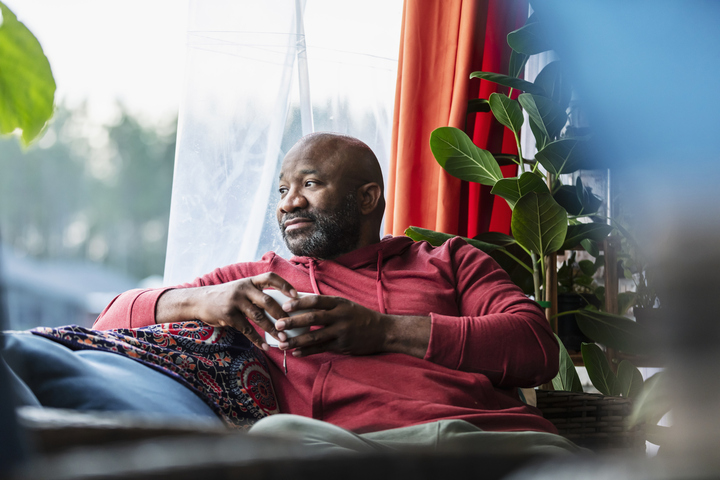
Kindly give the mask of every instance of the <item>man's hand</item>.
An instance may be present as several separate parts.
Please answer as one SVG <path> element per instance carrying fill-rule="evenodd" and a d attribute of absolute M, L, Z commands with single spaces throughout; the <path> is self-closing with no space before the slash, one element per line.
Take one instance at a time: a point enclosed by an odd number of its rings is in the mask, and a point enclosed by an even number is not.
<path fill-rule="evenodd" d="M 340 297 L 322 296 L 317 295 L 289 300 L 283 307 L 286 312 L 301 310 L 314 310 L 310 312 L 278 320 L 275 326 L 279 332 L 280 349 L 284 350 L 295 349 L 293 355 L 297 357 L 310 355 L 323 352 L 333 352 L 351 355 L 364 355 L 388 352 L 406 353 L 421 358 L 425 357 L 430 335 L 430 317 L 424 317 L 388 315 L 377 312 Z M 293 338 L 288 338 L 282 331 L 294 328 L 317 326 L 324 327 Z"/>
<path fill-rule="evenodd" d="M 275 273 L 268 273 L 222 284 L 202 287 L 169 290 L 159 298 L 156 309 L 156 323 L 163 323 L 192 320 L 199 320 L 213 327 L 231 327 L 241 332 L 260 348 L 268 351 L 269 347 L 253 327 L 250 321 L 280 340 L 278 332 L 265 314 L 265 310 L 276 319 L 286 317 L 287 313 L 269 296 L 263 293 L 262 289 L 272 287 L 293 298 L 297 297 L 297 292 L 292 285 Z"/>

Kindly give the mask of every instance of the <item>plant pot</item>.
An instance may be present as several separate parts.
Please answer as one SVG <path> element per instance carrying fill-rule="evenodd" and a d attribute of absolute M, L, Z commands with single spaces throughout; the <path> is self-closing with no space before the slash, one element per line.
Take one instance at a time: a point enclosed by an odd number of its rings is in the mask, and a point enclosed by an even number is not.
<path fill-rule="evenodd" d="M 578 326 L 574 314 L 558 316 L 558 336 L 568 351 L 580 351 L 582 342 L 592 342 L 589 338 L 584 335 Z M 590 304 L 598 306 L 600 302 L 595 295 L 582 295 L 575 293 L 562 293 L 558 295 L 558 313 L 566 312 L 581 309 Z"/>

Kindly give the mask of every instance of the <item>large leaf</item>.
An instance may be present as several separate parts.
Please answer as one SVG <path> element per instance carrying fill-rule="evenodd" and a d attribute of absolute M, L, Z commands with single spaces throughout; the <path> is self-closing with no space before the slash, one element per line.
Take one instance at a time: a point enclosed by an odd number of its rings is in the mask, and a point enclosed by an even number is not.
<path fill-rule="evenodd" d="M 528 55 L 512 50 L 508 70 L 509 76 L 518 78 L 523 71 L 529 57 Z"/>
<path fill-rule="evenodd" d="M 546 96 L 554 102 L 561 108 L 566 110 L 570 102 L 572 94 L 572 89 L 562 69 L 562 64 L 557 60 L 546 65 L 539 73 L 535 79 L 534 84 L 543 90 Z"/>
<path fill-rule="evenodd" d="M 613 372 L 607 359 L 604 352 L 595 344 L 582 343 L 581 348 L 582 357 L 589 377 L 592 383 L 598 391 L 607 396 L 619 396 L 619 391 L 617 377 Z"/>
<path fill-rule="evenodd" d="M 453 127 L 441 127 L 431 132 L 430 144 L 431 150 L 439 164 L 450 174 L 463 180 L 470 181 L 492 186 L 499 180 L 504 178 L 500 168 L 492 154 L 476 146 L 463 131 Z"/>
<path fill-rule="evenodd" d="M 524 195 L 530 192 L 545 193 L 549 193 L 548 188 L 543 179 L 535 173 L 529 172 L 525 172 L 518 178 L 516 177 L 499 180 L 491 190 L 492 194 L 500 196 L 506 200 L 511 209 L 514 209 L 516 202 Z"/>
<path fill-rule="evenodd" d="M 634 399 L 643 391 L 643 377 L 639 370 L 628 361 L 623 359 L 618 366 L 617 375 L 618 388 L 621 395 L 626 398 Z"/>
<path fill-rule="evenodd" d="M 666 413 L 670 411 L 672 405 L 669 393 L 669 386 L 664 372 L 659 372 L 646 380 L 642 390 L 633 402 L 633 412 L 628 420 L 630 426 L 642 423 L 649 425 L 654 425 L 658 423 Z"/>
<path fill-rule="evenodd" d="M 550 194 L 530 192 L 518 200 L 514 209 L 511 221 L 511 228 L 514 237 L 520 245 L 539 255 L 547 255 L 560 249 L 564 241 L 568 226 L 566 212 L 553 198 Z"/>
<path fill-rule="evenodd" d="M 418 227 L 411 226 L 405 230 L 404 234 L 416 241 L 426 241 L 434 246 L 439 246 L 449 240 L 458 236 L 435 231 Z M 493 244 L 465 237 L 460 237 L 468 243 L 485 252 L 488 253 L 501 248 Z"/>
<path fill-rule="evenodd" d="M 509 128 L 516 134 L 519 134 L 521 128 L 524 121 L 524 119 L 521 108 L 517 101 L 510 99 L 507 95 L 495 93 L 492 93 L 489 98 L 490 106 L 493 114 L 500 123 Z"/>
<path fill-rule="evenodd" d="M 596 213 L 602 203 L 602 199 L 590 191 L 586 187 L 582 187 L 583 191 L 582 196 L 578 195 L 577 186 L 569 185 L 564 185 L 556 189 L 553 195 L 556 201 L 571 215 L 590 215 Z"/>
<path fill-rule="evenodd" d="M 532 93 L 539 95 L 546 95 L 543 89 L 530 82 L 510 76 L 496 73 L 478 71 L 471 73 L 470 78 L 478 78 L 490 81 L 508 87 L 525 92 Z"/>
<path fill-rule="evenodd" d="M 518 101 L 528 114 L 531 128 L 535 137 L 538 150 L 542 149 L 551 141 L 558 137 L 567 120 L 567 115 L 564 110 L 548 98 L 527 93 L 524 93 L 518 96 Z"/>
<path fill-rule="evenodd" d="M 507 36 L 507 43 L 513 50 L 528 55 L 532 55 L 547 51 L 553 48 L 548 39 L 549 36 L 546 31 L 548 25 L 543 22 L 533 22 L 525 25 L 519 29 L 509 33 Z"/>
<path fill-rule="evenodd" d="M 516 240 L 511 236 L 503 233 L 497 232 L 484 232 L 474 237 L 474 239 L 500 246 L 505 247 L 511 245 L 516 244 Z"/>
<path fill-rule="evenodd" d="M 489 103 L 487 99 L 477 98 L 479 99 L 472 99 L 468 101 L 467 114 L 481 112 L 491 112 Z"/>
<path fill-rule="evenodd" d="M 584 148 L 585 140 L 581 138 L 563 138 L 547 144 L 543 149 L 536 153 L 535 158 L 550 172 L 556 175 L 571 173 L 581 169 L 588 169 L 591 165 L 588 159 Z"/>
<path fill-rule="evenodd" d="M 56 88 L 50 65 L 38 41 L 33 35 L 4 4 L 0 3 L 0 10 L 2 14 L 2 23 L 0 27 L 0 133 L 9 134 L 18 129 L 22 131 L 21 140 L 26 146 L 38 136 L 53 113 L 54 107 L 54 96 Z"/>
<path fill-rule="evenodd" d="M 652 346 L 650 333 L 642 326 L 633 321 L 621 316 L 598 311 L 580 310 L 576 315 L 576 320 L 580 329 L 586 336 L 594 341 L 609 347 L 631 354 L 647 354 L 651 352 Z"/>
<path fill-rule="evenodd" d="M 564 242 L 560 250 L 569 250 L 580 244 L 583 240 L 588 239 L 599 242 L 606 238 L 613 229 L 613 227 L 609 225 L 601 223 L 582 223 L 580 224 L 570 225 L 569 224 Z"/>
<path fill-rule="evenodd" d="M 562 391 L 577 392 L 582 393 L 583 391 L 582 385 L 573 362 L 561 340 L 555 335 L 556 339 L 558 342 L 560 351 L 559 368 L 558 374 L 553 378 L 552 383 L 555 390 Z"/>

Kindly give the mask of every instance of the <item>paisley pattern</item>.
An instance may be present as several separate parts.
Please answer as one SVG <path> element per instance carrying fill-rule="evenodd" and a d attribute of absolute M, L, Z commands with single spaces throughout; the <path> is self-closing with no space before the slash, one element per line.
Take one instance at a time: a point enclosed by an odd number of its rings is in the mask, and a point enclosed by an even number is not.
<path fill-rule="evenodd" d="M 196 321 L 155 325 L 134 329 L 119 329 L 104 331 L 97 331 L 74 325 L 54 328 L 42 327 L 30 330 L 35 334 L 54 340 L 74 350 L 95 349 L 116 353 L 133 359 L 172 377 L 194 391 L 224 420 L 232 427 L 249 428 L 258 420 L 272 414 L 280 413 L 265 357 L 245 336 L 231 328 L 215 328 Z"/>

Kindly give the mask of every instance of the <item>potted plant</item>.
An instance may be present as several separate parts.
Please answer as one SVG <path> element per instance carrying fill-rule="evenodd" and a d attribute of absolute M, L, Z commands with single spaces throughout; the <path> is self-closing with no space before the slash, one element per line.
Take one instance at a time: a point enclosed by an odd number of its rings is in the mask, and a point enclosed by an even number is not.
<path fill-rule="evenodd" d="M 508 34 L 508 43 L 512 50 L 508 75 L 491 72 L 473 72 L 470 77 L 492 81 L 508 89 L 508 93 L 492 93 L 488 99 L 473 100 L 471 110 L 491 112 L 500 123 L 512 131 L 518 147 L 517 156 L 478 148 L 463 131 L 452 127 L 441 127 L 432 132 L 430 142 L 431 149 L 440 166 L 455 177 L 493 187 L 491 193 L 504 199 L 512 210 L 511 235 L 491 232 L 466 241 L 497 259 L 517 284 L 539 301 L 551 301 L 548 286 L 546 258 L 560 251 L 571 250 L 580 245 L 598 258 L 597 245 L 614 229 L 609 224 L 594 222 L 601 203 L 596 195 L 577 178 L 574 184 L 562 184 L 561 175 L 602 166 L 598 154 L 603 150 L 593 143 L 586 130 L 567 128 L 569 107 L 572 91 L 564 75 L 561 60 L 554 61 L 545 66 L 532 83 L 519 77 L 529 56 L 552 49 L 544 39 L 542 19 L 535 12 L 522 28 Z M 626 318 L 589 308 L 574 310 L 579 327 L 588 338 L 614 349 L 630 353 L 648 353 L 652 343 L 640 325 Z M 538 150 L 533 161 L 524 158 L 520 142 L 520 129 L 523 123 L 523 111 L 528 115 L 530 127 Z M 455 235 L 410 226 L 405 233 L 415 240 L 426 240 L 436 246 Z M 517 163 L 519 176 L 504 179 L 499 166 L 498 159 Z M 515 89 L 523 92 L 514 99 Z"/>
<path fill-rule="evenodd" d="M 579 177 L 574 185 L 564 185 L 560 179 L 562 175 L 589 168 L 597 162 L 590 136 L 574 136 L 572 131 L 567 129 L 569 104 L 572 91 L 564 77 L 560 61 L 550 62 L 532 83 L 519 78 L 528 56 L 552 49 L 550 45 L 537 39 L 542 37 L 542 23 L 534 13 L 523 27 L 508 34 L 508 43 L 512 49 L 508 76 L 492 72 L 473 72 L 470 77 L 492 81 L 509 89 L 508 93 L 492 93 L 488 99 L 473 100 L 473 109 L 491 112 L 499 122 L 512 131 L 516 139 L 518 154 L 493 153 L 477 147 L 463 131 L 452 127 L 440 127 L 432 133 L 430 141 L 431 149 L 440 166 L 454 177 L 492 187 L 491 193 L 505 199 L 513 211 L 511 223 L 512 236 L 495 233 L 482 235 L 470 243 L 495 256 L 501 255 L 511 259 L 518 268 L 515 277 L 531 276 L 533 297 L 540 302 L 547 295 L 546 258 L 551 254 L 593 241 L 600 242 L 613 228 L 604 223 L 582 222 L 596 213 L 600 205 L 596 196 L 583 185 Z M 533 161 L 524 158 L 520 142 L 520 129 L 523 123 L 523 111 L 527 114 L 538 152 Z M 440 233 L 410 226 L 405 233 L 413 239 L 441 243 L 446 238 Z M 503 178 L 498 162 L 498 158 L 512 161 L 518 165 L 518 177 Z M 516 89 L 523 92 L 514 100 L 513 93 Z"/>

